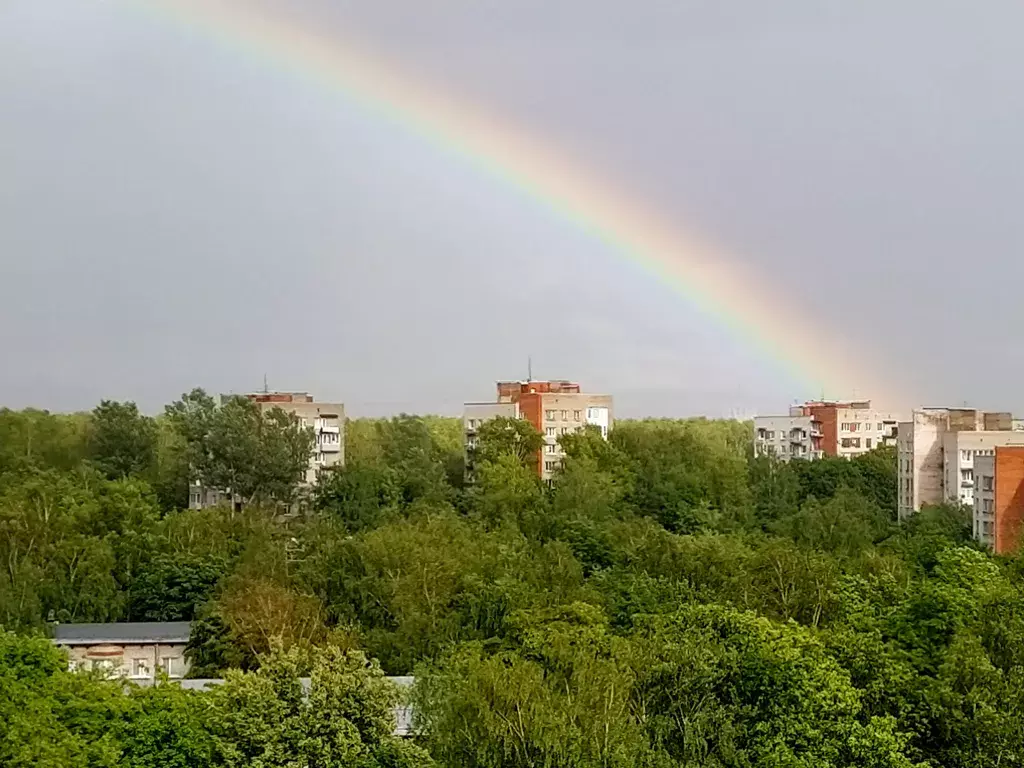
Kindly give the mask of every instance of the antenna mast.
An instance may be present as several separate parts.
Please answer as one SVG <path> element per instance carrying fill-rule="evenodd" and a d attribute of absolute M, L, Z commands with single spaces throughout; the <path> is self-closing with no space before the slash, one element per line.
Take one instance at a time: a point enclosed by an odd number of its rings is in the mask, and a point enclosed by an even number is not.
<path fill-rule="evenodd" d="M 533 381 L 532 372 L 532 356 L 528 356 L 528 382 Z"/>

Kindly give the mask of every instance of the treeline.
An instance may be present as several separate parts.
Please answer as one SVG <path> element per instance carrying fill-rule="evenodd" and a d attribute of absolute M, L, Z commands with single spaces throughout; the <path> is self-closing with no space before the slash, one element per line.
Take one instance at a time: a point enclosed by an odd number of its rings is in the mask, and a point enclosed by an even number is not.
<path fill-rule="evenodd" d="M 540 483 L 527 466 L 538 437 L 526 424 L 495 419 L 480 432 L 472 487 L 465 487 L 460 421 L 431 416 L 348 422 L 345 468 L 323 476 L 305 501 L 311 513 L 292 518 L 277 513 L 302 493 L 297 472 L 278 472 L 274 457 L 301 454 L 302 429 L 278 416 L 273 427 L 212 408 L 189 420 L 205 396 L 196 390 L 152 420 L 125 403 L 105 403 L 85 417 L 0 411 L 0 623 L 23 636 L 42 629 L 45 621 L 194 620 L 189 656 L 195 676 L 220 676 L 228 669 L 255 689 L 286 656 L 299 674 L 362 651 L 390 674 L 415 674 L 420 752 L 397 757 L 452 766 L 1000 766 L 1024 764 L 1024 594 L 1020 560 L 994 558 L 971 542 L 967 510 L 943 507 L 925 510 L 903 527 L 895 523 L 896 460 L 890 448 L 854 459 L 782 463 L 752 456 L 750 424 L 699 419 L 620 421 L 605 441 L 592 431 L 563 436 L 566 460 L 551 488 Z M 233 761 L 204 694 L 139 691 L 123 700 L 181 696 L 208 742 L 203 758 L 181 759 L 180 765 L 401 765 L 366 746 L 358 763 L 321 761 L 278 746 Z M 188 476 L 204 460 L 207 471 L 250 472 L 244 507 L 187 511 Z M 54 731 L 81 737 L 73 713 L 47 707 Z M 241 457 L 213 434 L 247 435 Z M 33 663 L 0 660 L 6 680 Z M 154 765 L 132 758 L 124 745 L 112 765 Z M 40 676 L 70 686 L 75 678 L 47 668 Z M 9 648 L 34 641 L 8 638 Z"/>

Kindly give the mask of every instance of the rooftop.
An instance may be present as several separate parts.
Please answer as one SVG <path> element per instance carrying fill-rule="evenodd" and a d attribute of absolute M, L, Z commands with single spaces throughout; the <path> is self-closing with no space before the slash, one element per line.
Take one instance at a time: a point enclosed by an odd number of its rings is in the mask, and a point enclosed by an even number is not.
<path fill-rule="evenodd" d="M 58 624 L 54 626 L 54 642 L 60 645 L 90 645 L 102 643 L 127 644 L 174 644 L 187 643 L 190 635 L 190 622 L 133 622 L 111 623 L 78 623 Z"/>

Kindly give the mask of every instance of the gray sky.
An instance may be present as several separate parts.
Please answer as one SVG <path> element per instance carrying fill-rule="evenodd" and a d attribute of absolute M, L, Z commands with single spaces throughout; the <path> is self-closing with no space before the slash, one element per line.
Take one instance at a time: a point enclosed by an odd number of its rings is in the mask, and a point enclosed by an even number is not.
<path fill-rule="evenodd" d="M 152 412 L 196 384 L 215 392 L 271 387 L 308 389 L 322 399 L 342 399 L 357 416 L 411 410 L 456 413 L 463 400 L 488 397 L 494 379 L 524 376 L 529 353 L 537 376 L 578 378 L 587 390 L 613 392 L 620 415 L 781 411 L 794 398 L 817 394 L 760 351 L 701 316 L 673 291 L 549 211 L 403 126 L 375 118 L 340 94 L 136 8 L 132 0 L 4 0 L 0 16 L 0 404 L 78 410 L 106 397 L 135 400 Z M 321 30 L 337 30 L 465 100 L 544 137 L 645 204 L 727 246 L 738 264 L 764 276 L 767 290 L 900 386 L 932 404 L 942 401 L 1024 410 L 1021 283 L 1024 97 L 1023 5 L 1018 2 L 673 0 L 303 1 L 297 14 Z M 570 301 L 565 287 L 584 282 Z"/>

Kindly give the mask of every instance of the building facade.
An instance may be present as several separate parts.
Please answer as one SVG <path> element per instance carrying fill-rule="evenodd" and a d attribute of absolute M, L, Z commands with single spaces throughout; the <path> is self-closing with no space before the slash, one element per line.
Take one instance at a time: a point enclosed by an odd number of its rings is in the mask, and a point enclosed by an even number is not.
<path fill-rule="evenodd" d="M 489 419 L 501 416 L 523 419 L 530 422 L 544 437 L 545 443 L 534 459 L 537 474 L 542 480 L 549 481 L 559 469 L 564 454 L 557 440 L 562 436 L 590 425 L 597 427 L 606 439 L 613 422 L 613 399 L 610 395 L 583 393 L 578 383 L 563 380 L 547 381 L 499 381 L 496 386 L 496 403 L 466 403 L 464 410 L 465 443 L 467 454 L 467 478 L 472 480 L 471 448 L 476 446 L 476 433 L 480 425 Z"/>
<path fill-rule="evenodd" d="M 787 462 L 790 458 L 817 459 L 824 455 L 821 448 L 822 436 L 819 425 L 812 416 L 770 416 L 768 417 L 756 417 L 754 421 L 755 426 L 754 449 L 756 455 L 772 455 Z"/>
<path fill-rule="evenodd" d="M 960 499 L 963 491 L 970 490 L 969 498 L 973 499 L 973 486 L 963 486 L 963 470 L 973 469 L 973 455 L 946 460 L 947 436 L 973 432 L 1012 432 L 1012 417 L 1007 412 L 986 412 L 971 408 L 924 407 L 914 410 L 910 421 L 899 423 L 897 445 L 898 477 L 898 515 L 901 520 L 928 504 L 939 504 Z M 1001 438 L 965 438 L 962 450 L 988 450 L 996 446 Z M 961 451 L 959 439 L 949 444 L 951 450 Z"/>
<path fill-rule="evenodd" d="M 974 492 L 978 486 L 974 464 L 980 458 L 993 456 L 998 449 L 1007 447 L 1024 446 L 1024 433 L 1016 431 L 963 431 L 945 434 L 943 438 L 944 493 L 945 501 L 952 503 L 958 503 L 974 508 Z"/>
<path fill-rule="evenodd" d="M 788 416 L 767 416 L 754 418 L 755 437 L 754 441 L 755 453 L 761 455 L 770 453 L 785 461 L 794 458 L 816 459 L 826 456 L 849 458 L 871 451 L 882 445 L 896 445 L 898 417 L 893 414 L 872 408 L 871 401 L 822 401 L 805 402 L 791 407 Z"/>
<path fill-rule="evenodd" d="M 319 471 L 343 466 L 345 458 L 344 447 L 345 412 L 343 404 L 318 402 L 307 392 L 272 392 L 249 393 L 244 396 L 258 405 L 263 412 L 278 408 L 297 417 L 301 427 L 313 431 L 315 443 L 310 456 L 304 480 L 306 485 L 314 485 Z M 220 489 L 203 486 L 201 479 L 194 479 L 190 488 L 189 507 L 197 509 L 228 503 L 237 504 L 241 502 L 227 489 Z M 233 396 L 221 394 L 221 403 Z"/>
<path fill-rule="evenodd" d="M 978 456 L 974 461 L 975 489 L 973 507 L 973 536 L 998 554 L 1010 555 L 1019 551 L 1021 543 L 1021 530 L 1024 523 L 1024 446 L 998 446 L 989 454 Z"/>
<path fill-rule="evenodd" d="M 138 681 L 155 679 L 158 673 L 162 672 L 172 679 L 184 677 L 190 669 L 184 652 L 190 636 L 190 622 L 128 622 L 120 623 L 58 624 L 54 626 L 53 643 L 67 650 L 70 669 L 97 670 L 110 677 L 122 677 Z"/>

